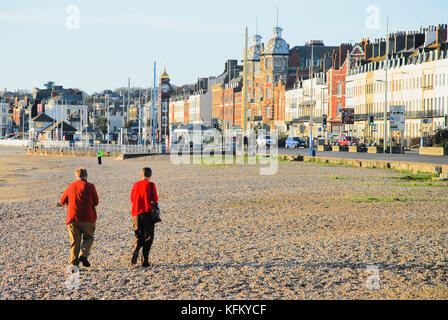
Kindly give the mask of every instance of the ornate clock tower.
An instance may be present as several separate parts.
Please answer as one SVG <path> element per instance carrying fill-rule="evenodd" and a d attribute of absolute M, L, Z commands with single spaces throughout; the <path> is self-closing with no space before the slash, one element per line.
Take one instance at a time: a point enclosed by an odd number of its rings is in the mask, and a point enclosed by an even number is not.
<path fill-rule="evenodd" d="M 166 71 L 166 66 L 160 79 L 160 93 L 158 111 L 157 113 L 158 117 L 158 140 L 162 145 L 162 151 L 165 153 L 169 144 L 170 125 L 169 122 L 169 103 L 171 87 L 170 84 L 170 79 Z"/>

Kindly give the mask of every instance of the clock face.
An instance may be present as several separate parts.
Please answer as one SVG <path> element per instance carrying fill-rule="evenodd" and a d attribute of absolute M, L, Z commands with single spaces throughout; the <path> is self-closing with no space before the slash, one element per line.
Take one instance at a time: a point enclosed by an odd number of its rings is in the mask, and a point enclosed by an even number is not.
<path fill-rule="evenodd" d="M 164 94 L 168 93 L 170 88 L 168 84 L 163 84 L 162 87 L 162 91 Z"/>

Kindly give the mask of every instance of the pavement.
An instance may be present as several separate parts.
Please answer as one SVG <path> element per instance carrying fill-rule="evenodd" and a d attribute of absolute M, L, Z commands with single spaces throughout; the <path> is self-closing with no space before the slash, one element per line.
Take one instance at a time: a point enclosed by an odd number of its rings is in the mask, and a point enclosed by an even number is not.
<path fill-rule="evenodd" d="M 396 161 L 403 162 L 409 162 L 424 163 L 435 164 L 448 165 L 448 156 L 425 156 L 419 155 L 418 150 L 407 151 L 404 155 L 398 154 L 376 154 L 360 153 L 338 152 L 320 152 L 316 151 L 316 157 L 338 158 L 347 159 L 372 160 Z M 309 149 L 295 149 L 279 148 L 278 154 L 297 155 L 301 155 L 305 156 L 309 155 Z"/>

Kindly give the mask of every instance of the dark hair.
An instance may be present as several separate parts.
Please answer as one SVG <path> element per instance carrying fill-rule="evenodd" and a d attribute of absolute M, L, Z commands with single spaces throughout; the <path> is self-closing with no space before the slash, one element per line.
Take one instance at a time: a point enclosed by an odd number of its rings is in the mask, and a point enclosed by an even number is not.
<path fill-rule="evenodd" d="M 143 168 L 142 171 L 142 175 L 143 173 L 144 177 L 149 178 L 151 178 L 152 174 L 152 172 L 151 168 Z"/>
<path fill-rule="evenodd" d="M 87 169 L 81 168 L 80 168 L 75 171 L 75 174 L 78 179 L 79 178 L 86 178 L 87 176 Z"/>

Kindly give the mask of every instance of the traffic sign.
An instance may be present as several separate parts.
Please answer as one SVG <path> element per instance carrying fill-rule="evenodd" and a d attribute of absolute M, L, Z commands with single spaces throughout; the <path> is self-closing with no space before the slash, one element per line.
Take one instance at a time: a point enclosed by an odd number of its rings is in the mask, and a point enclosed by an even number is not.
<path fill-rule="evenodd" d="M 405 107 L 403 106 L 391 106 L 390 115 L 390 130 L 393 131 L 404 131 L 405 129 Z"/>

